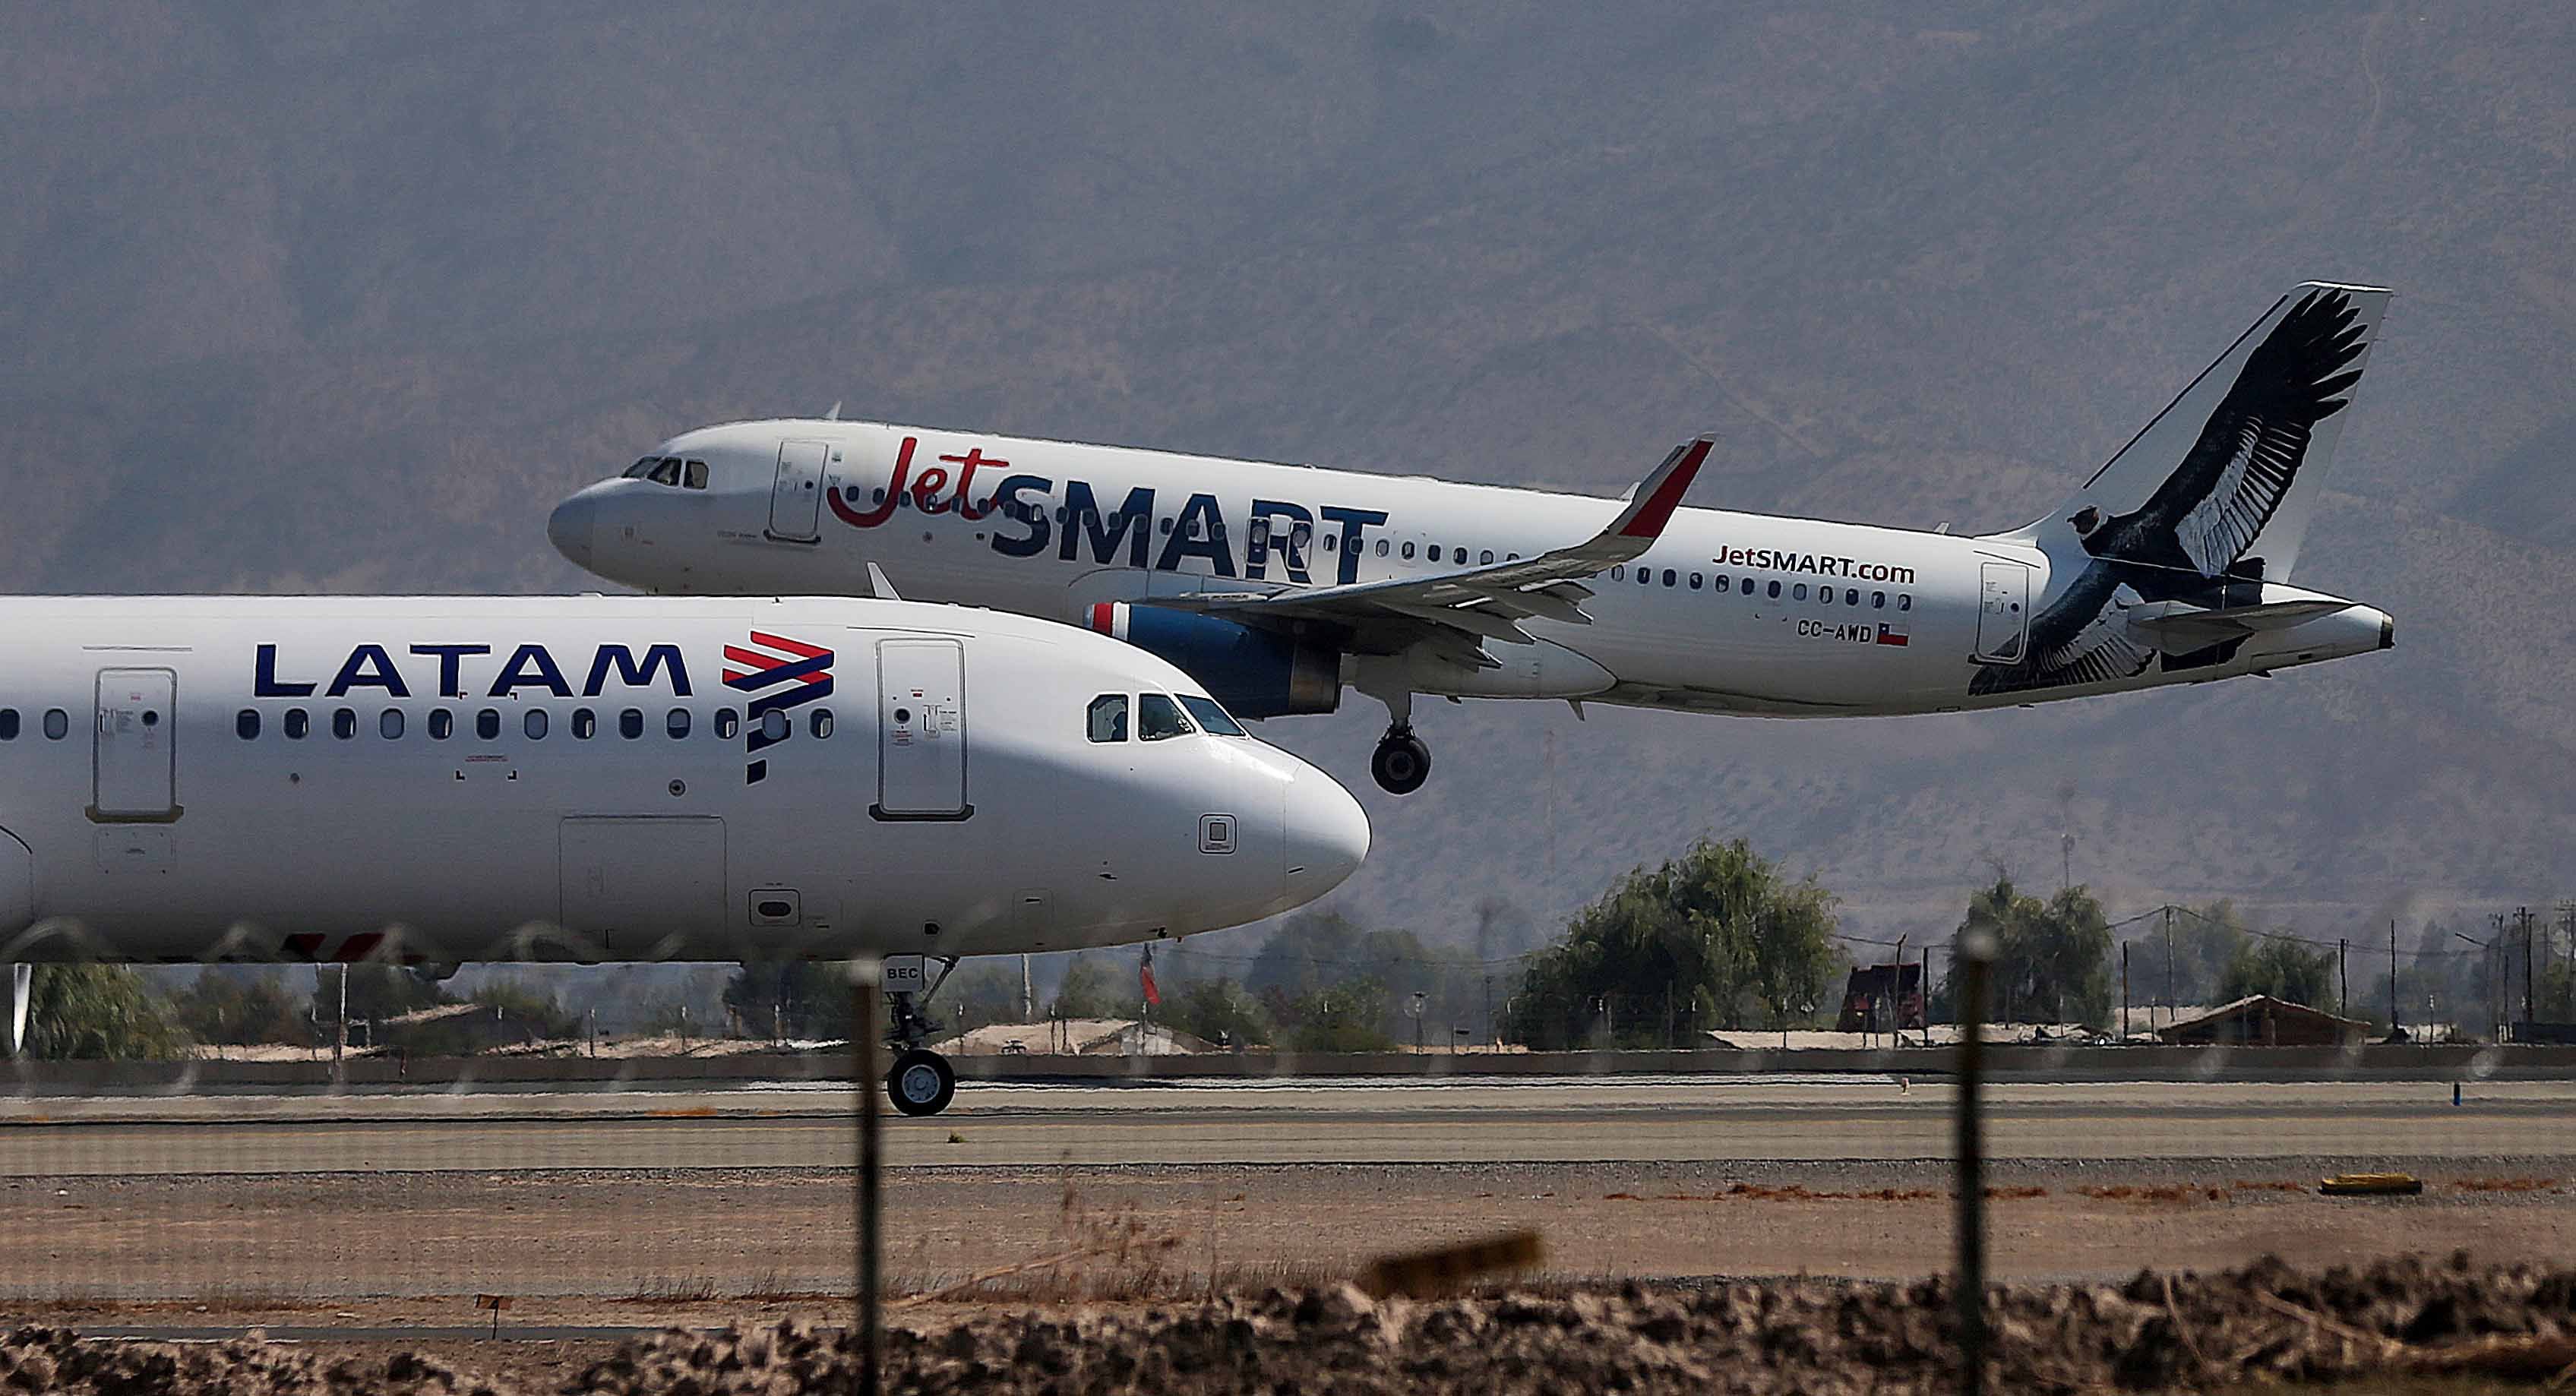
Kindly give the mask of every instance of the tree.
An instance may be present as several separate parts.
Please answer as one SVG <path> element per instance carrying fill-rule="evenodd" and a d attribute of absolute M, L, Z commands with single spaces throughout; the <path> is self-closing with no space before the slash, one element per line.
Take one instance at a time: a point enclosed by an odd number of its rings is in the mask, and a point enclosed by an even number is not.
<path fill-rule="evenodd" d="M 2098 1029 L 2108 1025 L 2112 1003 L 2111 936 L 2102 907 L 2084 886 L 2066 889 L 2046 901 L 2020 893 L 2007 875 L 1999 875 L 1995 884 L 1972 895 L 1959 935 L 1982 929 L 1993 935 L 1996 946 L 1990 1002 L 1994 1021 L 2074 1021 Z M 1950 972 L 1943 985 L 1943 999 L 1955 1002 L 1959 957 L 1953 940 Z"/>
<path fill-rule="evenodd" d="M 1285 1033 L 1283 1045 L 1296 1052 L 1361 1052 L 1390 1050 L 1396 1043 L 1382 1028 L 1390 1008 L 1387 991 L 1373 979 L 1361 978 L 1323 987 L 1301 997 L 1294 1005 L 1296 1024 Z"/>
<path fill-rule="evenodd" d="M 1047 1011 L 1051 1019 L 1125 1019 L 1133 1017 L 1142 999 L 1141 984 L 1112 970 L 1108 961 L 1092 956 L 1077 956 L 1067 968 Z"/>
<path fill-rule="evenodd" d="M 523 1040 L 571 1039 L 581 1031 L 578 1018 L 562 1009 L 551 992 L 517 979 L 497 979 L 475 988 L 468 1001 L 492 1011 L 496 1020 L 510 1029 L 507 1035 Z"/>
<path fill-rule="evenodd" d="M 1557 944 L 1531 957 L 1511 1006 L 1507 1035 L 1537 1048 L 1566 1048 L 1596 1036 L 1617 1044 L 1643 1046 L 1695 1041 L 1705 1028 L 1783 1027 L 1814 1014 L 1843 959 L 1834 944 L 1833 898 L 1811 878 L 1794 883 L 1741 839 L 1723 845 L 1704 839 L 1656 870 L 1635 869 L 1575 919 Z"/>
<path fill-rule="evenodd" d="M 1244 987 L 1231 979 L 1220 978 L 1195 981 L 1176 991 L 1167 991 L 1164 1004 L 1149 1013 L 1152 1020 L 1216 1044 L 1234 1046 L 1266 1044 L 1272 1040 L 1273 1029 L 1269 1015 Z"/>
<path fill-rule="evenodd" d="M 38 964 L 32 970 L 26 1050 L 33 1057 L 51 1059 L 166 1060 L 184 1056 L 188 1043 L 166 1004 L 128 966 L 100 964 Z"/>
<path fill-rule="evenodd" d="M 851 1032 L 853 1005 L 851 986 L 840 963 L 797 959 L 744 962 L 726 983 L 722 1002 L 743 1035 L 766 1040 L 775 1031 L 791 1039 L 844 1038 Z M 718 1036 L 714 1024 L 691 1024 L 696 1036 Z"/>
<path fill-rule="evenodd" d="M 245 972 L 230 966 L 209 966 L 199 971 L 193 982 L 172 997 L 172 1012 L 181 1028 L 197 1042 L 212 1044 L 312 1044 L 314 1030 L 307 1003 L 290 994 L 276 970 L 266 968 Z"/>
<path fill-rule="evenodd" d="M 930 1011 L 949 1030 L 962 1034 L 992 1024 L 1024 1022 L 1022 984 L 1017 963 L 1007 965 L 996 963 L 961 966 L 934 1002 Z"/>
<path fill-rule="evenodd" d="M 2329 951 L 2309 952 L 2293 940 L 2268 937 L 2250 938 L 2240 945 L 2223 972 L 2217 996 L 2224 1002 L 2259 994 L 2311 1007 L 2323 1006 L 2331 1000 L 2335 959 Z"/>

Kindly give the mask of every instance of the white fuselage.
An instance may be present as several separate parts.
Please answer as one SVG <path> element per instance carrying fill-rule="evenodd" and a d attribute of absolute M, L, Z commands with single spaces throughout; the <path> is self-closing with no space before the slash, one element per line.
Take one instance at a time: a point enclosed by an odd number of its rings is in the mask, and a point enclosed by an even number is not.
<path fill-rule="evenodd" d="M 1156 742 L 1092 740 L 1085 709 L 1101 694 L 1200 694 L 1199 686 L 1161 660 L 1071 627 L 948 606 L 840 599 L 131 597 L 0 600 L 0 960 L 400 959 L 406 961 L 835 958 L 865 951 L 954 955 L 1106 945 L 1233 925 L 1303 904 L 1343 880 L 1366 852 L 1366 820 L 1347 792 L 1299 759 L 1252 739 L 1199 732 Z"/>
<path fill-rule="evenodd" d="M 868 423 L 798 420 L 730 424 L 682 434 L 654 453 L 690 463 L 675 484 L 634 477 L 603 481 L 564 502 L 549 527 L 558 547 L 600 576 L 663 592 L 868 591 L 865 564 L 878 563 L 903 593 L 1077 620 L 1099 602 L 1192 592 L 1305 588 L 1432 573 L 1559 548 L 1585 539 L 1619 511 L 1617 501 L 1579 495 Z M 1980 670 L 2022 653 L 2029 618 L 2081 561 L 2019 536 L 1972 537 L 1685 507 L 1640 560 L 1588 579 L 1590 624 L 1536 619 L 1522 623 L 1537 644 L 1489 643 L 1499 668 L 1479 670 L 1405 654 L 1358 662 L 1393 667 L 1344 673 L 1364 687 L 1460 696 L 1573 698 L 1686 710 L 1821 716 L 1958 711 L 2260 672 L 2384 647 L 2389 618 L 2363 605 L 2263 633 L 2187 667 L 2160 667 L 2120 681 L 1971 693 Z M 2265 597 L 2313 596 L 2274 584 Z"/>

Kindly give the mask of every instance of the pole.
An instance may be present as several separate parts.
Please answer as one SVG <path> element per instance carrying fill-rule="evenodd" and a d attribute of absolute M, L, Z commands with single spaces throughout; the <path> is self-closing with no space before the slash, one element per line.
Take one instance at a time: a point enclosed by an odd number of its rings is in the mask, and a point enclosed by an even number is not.
<path fill-rule="evenodd" d="M 2337 961 L 2338 981 L 2338 1013 L 2349 1019 L 2348 939 L 2339 936 Z"/>
<path fill-rule="evenodd" d="M 1489 973 L 1483 977 L 1485 1021 L 1485 1032 L 1489 1046 L 1498 1045 L 1495 1035 L 1493 1009 L 1493 976 Z"/>
<path fill-rule="evenodd" d="M 1987 975 L 1996 948 L 1991 933 L 1976 930 L 1960 937 L 1957 951 L 1960 991 L 1957 1106 L 1955 1111 L 1957 1300 L 1960 1329 L 1961 1389 L 1968 1396 L 1983 1396 L 1986 1340 L 1983 1309 L 1985 1278 L 1981 1113 L 1982 1027 L 1986 1009 Z"/>
<path fill-rule="evenodd" d="M 1032 1022 L 1036 1020 L 1031 969 L 1031 956 L 1024 952 L 1021 957 L 1023 977 L 1021 1022 Z"/>
<path fill-rule="evenodd" d="M 347 1006 L 349 965 L 344 961 L 340 966 L 338 990 L 337 1027 L 333 1059 L 336 1069 L 341 1065 L 348 1043 L 348 1010 Z"/>
<path fill-rule="evenodd" d="M 2173 928 L 2173 906 L 2169 904 L 2163 907 L 2164 923 L 2164 934 L 2167 964 L 2166 983 L 2166 1015 L 2169 1026 L 2178 1018 L 2174 971 Z"/>
<path fill-rule="evenodd" d="M 2393 1039 L 2400 1024 L 2400 1009 L 2401 1001 L 2399 993 L 2397 935 L 2396 921 L 2392 919 L 2390 923 L 2390 983 L 2392 1034 Z"/>
<path fill-rule="evenodd" d="M 2124 942 L 2121 948 L 2121 1010 L 2119 1040 L 2125 1042 L 2130 1034 L 2130 944 Z"/>
<path fill-rule="evenodd" d="M 2524 1004 L 2523 1022 L 2528 1023 L 2536 1019 L 2535 1011 L 2533 947 L 2533 916 L 2528 906 L 2517 909 L 2517 915 L 2522 933 L 2525 965 Z"/>
<path fill-rule="evenodd" d="M 856 1179 L 858 1316 L 861 1360 L 859 1392 L 864 1396 L 879 1396 L 884 1348 L 880 1309 L 880 1233 L 882 1125 L 879 1102 L 879 1020 L 883 970 L 880 959 L 865 955 L 851 963 L 854 1000 L 853 1040 L 858 1141 Z"/>

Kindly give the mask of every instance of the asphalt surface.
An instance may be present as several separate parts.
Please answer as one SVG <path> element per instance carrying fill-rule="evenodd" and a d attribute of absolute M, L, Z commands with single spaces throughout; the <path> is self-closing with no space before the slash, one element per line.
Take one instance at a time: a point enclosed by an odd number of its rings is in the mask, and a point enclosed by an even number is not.
<path fill-rule="evenodd" d="M 1485 1084 L 1416 1079 L 1056 1086 L 964 1084 L 948 1114 L 928 1120 L 890 1119 L 885 1136 L 891 1167 L 971 1167 L 1895 1160 L 1945 1157 L 1951 1147 L 1950 1089 L 1865 1076 L 1801 1080 L 1622 1077 Z M 846 1089 L 780 1086 L 710 1091 L 588 1093 L 392 1094 L 0 1100 L 0 1177 L 114 1176 L 708 1168 L 805 1169 L 849 1166 L 856 1150 Z M 1989 1087 L 1988 1155 L 2000 1159 L 2286 1158 L 2366 1152 L 2431 1159 L 2576 1156 L 2576 1081 L 2469 1085 L 2458 1105 L 2443 1083 L 2014 1084 Z"/>

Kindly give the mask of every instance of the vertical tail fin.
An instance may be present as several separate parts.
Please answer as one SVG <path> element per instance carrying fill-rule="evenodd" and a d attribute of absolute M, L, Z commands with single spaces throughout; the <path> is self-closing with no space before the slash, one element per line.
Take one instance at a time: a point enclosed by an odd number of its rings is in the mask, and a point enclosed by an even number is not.
<path fill-rule="evenodd" d="M 2387 289 L 2310 282 L 2284 296 L 2060 508 L 2012 535 L 2058 554 L 2071 542 L 2095 558 L 2116 559 L 2142 568 L 2196 571 L 2199 577 L 2284 580 L 2293 566 L 2359 379 L 2391 296 Z"/>

